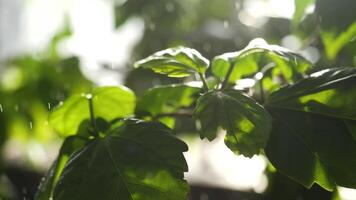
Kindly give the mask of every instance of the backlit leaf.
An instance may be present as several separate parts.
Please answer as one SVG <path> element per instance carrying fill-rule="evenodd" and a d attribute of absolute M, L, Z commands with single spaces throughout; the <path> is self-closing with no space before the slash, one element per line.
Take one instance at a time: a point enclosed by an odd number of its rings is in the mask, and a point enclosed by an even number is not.
<path fill-rule="evenodd" d="M 135 67 L 139 67 L 151 69 L 156 73 L 165 74 L 170 77 L 184 77 L 189 76 L 196 73 L 204 73 L 209 65 L 209 61 L 205 58 L 197 51 L 193 49 L 185 47 L 180 46 L 171 48 L 157 52 L 150 56 L 146 58 L 135 63 Z"/>
<path fill-rule="evenodd" d="M 85 94 L 73 96 L 67 99 L 63 104 L 59 106 L 50 114 L 49 121 L 53 128 L 57 132 L 62 136 L 72 135 L 76 133 L 81 122 L 86 119 L 90 119 L 89 103 L 88 98 L 92 98 L 94 110 L 95 117 L 100 117 L 104 119 L 109 121 L 115 119 L 115 118 L 126 117 L 133 114 L 135 105 L 135 96 L 133 92 L 125 87 L 121 86 L 119 87 L 102 87 L 94 89 L 91 94 Z"/>
<path fill-rule="evenodd" d="M 310 65 L 308 61 L 299 55 L 287 49 L 277 45 L 269 45 L 267 42 L 260 38 L 258 38 L 251 41 L 245 48 L 240 51 L 222 54 L 214 58 L 212 66 L 212 71 L 214 75 L 221 79 L 225 77 L 231 65 L 233 68 L 231 75 L 228 81 L 232 83 L 242 78 L 252 76 L 258 72 L 263 70 L 263 66 L 264 67 L 269 64 L 273 64 L 274 74 L 282 74 L 287 81 L 293 81 L 301 78 L 301 74 L 302 74 L 307 70 Z"/>
<path fill-rule="evenodd" d="M 356 178 L 355 174 L 356 166 L 356 142 L 353 138 L 355 129 L 353 127 L 356 121 L 356 111 L 354 101 L 356 97 L 356 69 L 352 68 L 337 68 L 318 72 L 293 85 L 284 87 L 270 95 L 266 106 L 272 115 L 273 119 L 273 124 L 270 138 L 267 146 L 265 150 L 269 159 L 278 170 L 300 183 L 309 188 L 316 183 L 328 190 L 333 190 L 336 185 L 354 188 L 356 187 Z"/>
<path fill-rule="evenodd" d="M 216 136 L 219 126 L 226 130 L 225 143 L 233 152 L 242 154 L 245 156 L 251 157 L 255 154 L 259 153 L 261 148 L 264 148 L 268 140 L 271 123 L 269 114 L 264 110 L 262 106 L 249 97 L 236 90 L 229 90 L 225 91 L 212 91 L 205 94 L 199 98 L 195 112 L 195 117 L 201 122 L 201 137 L 213 140 Z"/>
<path fill-rule="evenodd" d="M 65 165 L 72 153 L 81 147 L 85 144 L 84 140 L 75 136 L 71 136 L 67 138 L 66 138 L 61 148 L 60 149 L 59 154 L 56 159 L 53 163 L 46 176 L 41 182 L 39 186 L 38 190 L 35 196 L 35 200 L 48 200 L 52 198 L 52 194 L 55 186 L 58 181 L 60 175 Z"/>
<path fill-rule="evenodd" d="M 189 187 L 187 183 L 183 178 L 183 172 L 187 171 L 187 166 L 184 158 L 182 152 L 187 151 L 187 147 L 184 143 L 173 136 L 170 129 L 161 124 L 138 121 L 131 120 L 118 129 L 116 133 L 105 138 L 96 138 L 79 151 L 72 155 L 64 169 L 54 193 L 54 200 L 75 200 L 79 199 L 94 200 L 102 199 L 109 200 L 179 200 L 186 199 Z"/>

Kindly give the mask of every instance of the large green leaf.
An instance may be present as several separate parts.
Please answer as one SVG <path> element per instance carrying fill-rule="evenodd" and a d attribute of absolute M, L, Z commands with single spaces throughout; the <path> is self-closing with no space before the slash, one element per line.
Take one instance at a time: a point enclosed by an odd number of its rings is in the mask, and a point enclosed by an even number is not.
<path fill-rule="evenodd" d="M 89 102 L 88 98 L 92 99 L 95 117 L 100 117 L 108 121 L 113 119 L 122 117 L 126 117 L 133 114 L 135 105 L 135 96 L 133 92 L 125 87 L 121 86 L 119 87 L 102 87 L 94 89 L 91 94 L 85 94 L 73 96 L 67 99 L 63 104 L 59 106 L 50 114 L 49 121 L 53 128 L 57 132 L 62 136 L 72 135 L 76 133 L 81 122 L 86 119 L 90 119 Z"/>
<path fill-rule="evenodd" d="M 356 97 L 356 69 L 350 68 L 337 68 L 318 72 L 305 79 L 300 81 L 296 84 L 284 87 L 270 95 L 266 106 L 274 119 L 270 138 L 267 146 L 265 150 L 268 157 L 272 163 L 278 170 L 300 183 L 309 188 L 315 183 L 317 183 L 326 189 L 331 190 L 337 185 L 348 187 L 356 188 L 356 143 L 352 137 L 354 129 L 347 125 L 356 125 L 356 110 L 354 104 L 354 100 Z"/>
<path fill-rule="evenodd" d="M 135 67 L 139 67 L 151 69 L 156 73 L 165 74 L 170 77 L 184 77 L 189 76 L 192 74 L 199 73 L 203 74 L 206 70 L 209 65 L 209 61 L 205 58 L 197 51 L 193 49 L 185 47 L 180 46 L 171 48 L 157 52 L 150 56 L 146 58 L 135 63 Z"/>
<path fill-rule="evenodd" d="M 242 154 L 249 157 L 259 153 L 261 148 L 264 148 L 268 140 L 271 123 L 269 114 L 264 110 L 262 106 L 249 97 L 236 90 L 228 90 L 226 91 L 212 91 L 205 94 L 199 98 L 195 112 L 195 117 L 201 122 L 201 138 L 207 137 L 210 141 L 215 138 L 219 127 L 221 127 L 227 131 L 225 138 L 225 143 L 233 152 Z"/>
<path fill-rule="evenodd" d="M 159 123 L 151 123 L 131 120 L 119 128 L 115 134 L 104 138 L 96 138 L 79 151 L 72 155 L 64 169 L 54 193 L 54 200 L 76 200 L 80 199 L 91 200 L 103 199 L 108 200 L 179 200 L 186 199 L 189 187 L 187 183 L 183 178 L 183 172 L 187 171 L 187 166 L 184 158 L 182 152 L 187 150 L 187 145 L 173 136 L 170 129 Z"/>
<path fill-rule="evenodd" d="M 159 87 L 153 88 L 147 91 L 144 95 L 138 102 L 136 108 L 136 112 L 141 113 L 148 112 L 151 116 L 155 116 L 159 114 L 166 113 L 171 113 L 176 111 L 180 108 L 189 106 L 196 100 L 195 95 L 202 89 L 199 87 L 195 87 L 183 84 L 178 84 L 176 85 L 161 86 Z"/>
<path fill-rule="evenodd" d="M 41 182 L 39 186 L 38 190 L 35 196 L 35 200 L 48 200 L 52 198 L 52 194 L 55 186 L 58 181 L 60 175 L 65 165 L 72 153 L 74 153 L 74 152 L 85 144 L 85 140 L 82 139 L 75 136 L 71 136 L 67 138 L 66 138 L 61 148 L 60 149 L 59 154 L 56 159 L 53 163 L 46 176 Z"/>
<path fill-rule="evenodd" d="M 249 43 L 245 48 L 240 51 L 222 54 L 214 58 L 212 66 L 212 70 L 213 74 L 219 78 L 223 79 L 228 72 L 230 67 L 233 67 L 229 80 L 229 82 L 233 83 L 241 78 L 251 76 L 255 74 L 260 71 L 263 71 L 263 67 L 271 63 L 274 63 L 274 74 L 282 74 L 286 80 L 296 80 L 301 78 L 301 74 L 305 72 L 311 64 L 308 61 L 299 55 L 287 49 L 277 45 L 269 45 L 267 42 L 260 38 L 256 38 Z"/>

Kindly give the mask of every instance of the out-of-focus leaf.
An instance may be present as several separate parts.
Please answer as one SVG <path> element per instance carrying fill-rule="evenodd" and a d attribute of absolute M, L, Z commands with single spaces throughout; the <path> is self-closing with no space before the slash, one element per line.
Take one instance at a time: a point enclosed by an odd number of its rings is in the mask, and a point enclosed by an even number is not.
<path fill-rule="evenodd" d="M 155 116 L 159 114 L 166 113 L 171 113 L 176 111 L 180 108 L 189 106 L 193 103 L 196 98 L 194 96 L 202 89 L 199 87 L 195 87 L 183 84 L 178 84 L 174 85 L 162 86 L 154 88 L 147 91 L 144 95 L 138 102 L 136 108 L 136 113 L 141 113 L 148 112 L 151 116 Z"/>
<path fill-rule="evenodd" d="M 37 200 L 48 200 L 52 198 L 52 194 L 55 186 L 63 169 L 65 165 L 72 153 L 73 153 L 78 149 L 82 147 L 85 143 L 86 142 L 82 139 L 75 136 L 71 136 L 67 138 L 66 138 L 61 148 L 60 149 L 59 154 L 56 159 L 53 163 L 46 176 L 41 182 L 39 186 L 39 188 L 36 194 L 34 199 Z"/>
<path fill-rule="evenodd" d="M 267 64 L 275 63 L 273 74 L 282 74 L 284 78 L 288 81 L 294 81 L 300 79 L 302 74 L 307 70 L 310 65 L 308 61 L 301 56 L 287 49 L 277 45 L 269 45 L 267 42 L 260 38 L 258 38 L 251 41 L 245 48 L 240 51 L 236 52 L 226 53 L 218 56 L 214 58 L 212 66 L 212 71 L 214 75 L 221 79 L 225 77 L 232 65 L 233 69 L 231 75 L 229 79 L 229 82 L 233 83 L 242 78 L 251 76 L 262 70 Z"/>
<path fill-rule="evenodd" d="M 270 95 L 266 106 L 274 119 L 270 138 L 267 146 L 265 150 L 268 157 L 272 163 L 278 170 L 300 183 L 309 188 L 316 183 L 328 190 L 333 190 L 336 185 L 354 188 L 356 187 L 356 178 L 355 174 L 356 166 L 356 141 L 352 139 L 353 129 L 348 128 L 347 123 L 354 124 L 356 121 L 356 110 L 354 104 L 354 100 L 356 97 L 356 69 L 352 68 L 337 68 L 318 72 L 303 80 L 293 85 L 284 87 Z"/>
<path fill-rule="evenodd" d="M 323 30 L 321 34 L 323 42 L 325 47 L 325 51 L 326 55 L 329 60 L 334 60 L 342 48 L 354 39 L 356 38 L 356 22 L 352 23 L 347 29 L 339 34 L 334 30 Z"/>
<path fill-rule="evenodd" d="M 189 76 L 196 73 L 204 73 L 210 62 L 205 58 L 197 51 L 193 49 L 185 47 L 180 46 L 178 47 L 171 48 L 157 52 L 150 56 L 146 58 L 135 63 L 135 67 L 139 67 L 151 69 L 156 73 L 165 74 L 170 77 L 184 77 Z"/>
<path fill-rule="evenodd" d="M 212 141 L 215 138 L 219 127 L 221 127 L 227 131 L 225 138 L 225 143 L 233 152 L 242 154 L 245 156 L 251 157 L 255 154 L 259 153 L 261 149 L 265 147 L 268 139 L 271 126 L 270 115 L 263 109 L 264 108 L 251 98 L 235 90 L 229 90 L 225 91 L 212 91 L 205 94 L 198 99 L 197 106 L 194 113 L 196 118 L 201 122 L 201 138 L 205 137 Z"/>
<path fill-rule="evenodd" d="M 333 30 L 338 32 L 342 32 L 346 30 L 347 28 L 348 27 L 356 21 L 356 15 L 355 11 L 356 5 L 356 1 L 352 0 L 316 0 L 315 8 L 315 12 L 320 22 L 320 24 L 323 30 Z"/>
<path fill-rule="evenodd" d="M 321 34 L 322 38 L 325 48 L 326 57 L 330 60 L 335 60 L 340 50 L 356 37 L 356 11 L 355 13 L 356 5 L 356 1 L 352 0 L 317 0 L 315 10 L 321 29 Z"/>
<path fill-rule="evenodd" d="M 293 17 L 293 21 L 292 19 L 293 25 L 294 27 L 298 27 L 298 25 L 302 19 L 308 6 L 309 6 L 315 2 L 315 0 L 294 0 L 295 7 L 295 11 Z"/>
<path fill-rule="evenodd" d="M 70 159 L 65 167 L 54 192 L 54 200 L 75 200 L 79 199 L 94 200 L 100 199 L 111 200 L 123 199 L 148 200 L 179 200 L 186 199 L 189 187 L 187 183 L 183 178 L 183 173 L 188 169 L 182 152 L 187 151 L 187 145 L 173 136 L 170 129 L 159 123 L 150 123 L 131 120 L 117 130 L 116 134 L 102 138 L 98 138 L 89 143 L 83 148 L 70 157 Z"/>
<path fill-rule="evenodd" d="M 81 122 L 86 119 L 90 119 L 89 102 L 88 98 L 92 99 L 95 117 L 100 117 L 108 121 L 115 119 L 115 118 L 126 117 L 133 114 L 135 105 L 135 96 L 133 92 L 125 87 L 121 86 L 119 87 L 102 87 L 94 89 L 91 94 L 85 94 L 73 96 L 67 99 L 63 104 L 59 106 L 50 114 L 49 121 L 53 128 L 57 132 L 62 136 L 72 135 L 76 133 Z"/>

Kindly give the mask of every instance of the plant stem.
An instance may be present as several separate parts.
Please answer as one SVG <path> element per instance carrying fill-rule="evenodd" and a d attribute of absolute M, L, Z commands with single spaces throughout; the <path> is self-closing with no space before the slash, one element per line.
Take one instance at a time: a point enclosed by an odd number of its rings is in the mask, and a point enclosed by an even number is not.
<path fill-rule="evenodd" d="M 234 68 L 234 67 L 232 64 L 229 68 L 227 73 L 222 84 L 220 89 L 223 90 L 227 85 L 231 74 Z"/>
<path fill-rule="evenodd" d="M 264 102 L 264 98 L 265 100 L 264 95 L 263 81 L 263 77 L 260 81 L 259 79 L 260 91 L 261 104 L 265 103 Z"/>
<path fill-rule="evenodd" d="M 93 130 L 93 135 L 94 137 L 98 137 L 98 135 L 99 137 L 98 130 L 95 119 L 93 104 L 92 97 L 89 97 L 88 100 L 89 104 L 90 118 L 91 123 Z"/>
<path fill-rule="evenodd" d="M 203 73 L 199 73 L 200 78 L 203 83 L 204 90 L 208 91 L 209 89 L 205 76 Z"/>

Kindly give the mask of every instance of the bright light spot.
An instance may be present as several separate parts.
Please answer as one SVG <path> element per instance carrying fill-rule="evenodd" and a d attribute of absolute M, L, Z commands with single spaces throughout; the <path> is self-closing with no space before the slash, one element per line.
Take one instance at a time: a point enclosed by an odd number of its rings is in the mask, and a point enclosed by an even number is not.
<path fill-rule="evenodd" d="M 288 35 L 284 37 L 283 37 L 281 41 L 282 46 L 283 46 L 293 51 L 296 51 L 300 49 L 301 45 L 301 40 L 297 37 L 293 35 Z"/>
<path fill-rule="evenodd" d="M 302 56 L 303 56 L 312 63 L 314 63 L 318 62 L 320 58 L 320 54 L 318 49 L 314 47 L 310 46 L 306 48 L 301 52 Z"/>
<path fill-rule="evenodd" d="M 88 99 L 92 99 L 92 94 L 87 94 L 84 96 Z"/>
<path fill-rule="evenodd" d="M 256 192 L 263 192 L 267 186 L 267 177 L 263 174 L 267 164 L 266 158 L 259 156 L 255 156 L 251 158 L 247 158 L 243 156 L 238 156 L 231 152 L 224 144 L 224 134 L 220 134 L 212 143 L 205 140 L 196 139 L 192 141 L 186 140 L 190 148 L 190 149 L 185 155 L 190 169 L 186 176 L 189 182 L 195 184 L 202 184 L 239 190 L 250 190 L 252 189 Z"/>
<path fill-rule="evenodd" d="M 329 69 L 324 69 L 326 70 L 322 70 L 314 73 L 309 76 L 311 77 L 318 77 L 328 72 L 329 71 L 331 70 Z"/>
<path fill-rule="evenodd" d="M 192 81 L 185 83 L 185 84 L 191 87 L 202 87 L 203 85 L 204 84 L 200 81 Z"/>
<path fill-rule="evenodd" d="M 356 198 L 356 190 L 354 189 L 346 188 L 342 187 L 338 187 L 338 191 L 342 200 L 355 200 Z"/>
<path fill-rule="evenodd" d="M 257 80 L 261 80 L 263 77 L 264 76 L 262 72 L 257 72 L 259 73 L 256 73 L 254 78 Z"/>
<path fill-rule="evenodd" d="M 18 89 L 22 84 L 23 79 L 23 75 L 20 69 L 16 67 L 9 67 L 4 71 L 2 72 L 1 79 L 1 86 L 4 90 L 8 90 L 9 91 Z"/>
<path fill-rule="evenodd" d="M 266 17 L 271 17 L 292 18 L 294 11 L 295 7 L 294 6 L 294 0 L 249 0 L 244 2 L 243 6 L 244 10 L 245 11 L 240 11 L 238 18 L 245 24 L 251 26 L 258 27 L 262 25 L 267 21 Z"/>
<path fill-rule="evenodd" d="M 241 79 L 237 81 L 235 86 L 234 88 L 238 90 L 242 90 L 246 89 L 251 88 L 256 84 L 256 81 L 254 79 L 248 78 L 244 78 L 246 79 Z"/>

